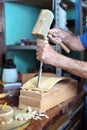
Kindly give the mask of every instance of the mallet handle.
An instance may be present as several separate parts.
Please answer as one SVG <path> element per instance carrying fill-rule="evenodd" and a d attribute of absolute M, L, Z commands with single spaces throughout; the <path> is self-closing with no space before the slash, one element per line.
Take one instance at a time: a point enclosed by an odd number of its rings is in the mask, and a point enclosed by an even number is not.
<path fill-rule="evenodd" d="M 62 42 L 61 41 L 60 46 L 68 53 L 70 53 L 70 49 Z M 50 31 L 49 30 L 49 34 L 53 35 L 54 34 Z"/>
<path fill-rule="evenodd" d="M 60 44 L 63 49 L 68 53 L 70 53 L 70 49 L 62 42 Z"/>

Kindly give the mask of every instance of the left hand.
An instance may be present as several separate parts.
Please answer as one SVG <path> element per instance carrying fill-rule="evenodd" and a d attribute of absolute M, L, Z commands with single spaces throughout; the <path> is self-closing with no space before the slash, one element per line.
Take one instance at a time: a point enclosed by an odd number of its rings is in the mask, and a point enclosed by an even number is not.
<path fill-rule="evenodd" d="M 37 45 L 36 54 L 37 58 L 36 56 L 37 60 L 41 60 L 40 61 L 45 63 L 48 64 L 53 64 L 53 60 L 54 60 L 57 53 L 51 45 L 47 43 L 48 44 L 44 43 L 38 43 Z"/>

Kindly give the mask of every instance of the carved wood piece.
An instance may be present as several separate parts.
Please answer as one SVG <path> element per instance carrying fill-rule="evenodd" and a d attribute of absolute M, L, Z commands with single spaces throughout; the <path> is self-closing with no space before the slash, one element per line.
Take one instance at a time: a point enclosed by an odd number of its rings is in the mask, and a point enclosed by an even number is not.
<path fill-rule="evenodd" d="M 26 82 L 23 86 L 21 92 L 20 90 L 19 103 L 19 108 L 26 108 L 24 107 L 29 106 L 41 112 L 47 111 L 49 109 L 63 102 L 64 102 L 77 95 L 77 81 L 73 80 L 74 79 L 69 78 L 54 76 L 48 77 L 50 76 L 42 76 L 40 88 L 39 86 L 38 90 L 36 85 L 37 77 L 37 76 L 33 78 Z"/>

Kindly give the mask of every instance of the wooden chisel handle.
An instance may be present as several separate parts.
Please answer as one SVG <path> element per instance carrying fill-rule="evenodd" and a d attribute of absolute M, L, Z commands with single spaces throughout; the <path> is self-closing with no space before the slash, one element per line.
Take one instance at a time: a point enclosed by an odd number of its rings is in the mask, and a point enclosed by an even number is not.
<path fill-rule="evenodd" d="M 62 42 L 60 44 L 63 49 L 68 53 L 70 53 L 70 49 Z"/>

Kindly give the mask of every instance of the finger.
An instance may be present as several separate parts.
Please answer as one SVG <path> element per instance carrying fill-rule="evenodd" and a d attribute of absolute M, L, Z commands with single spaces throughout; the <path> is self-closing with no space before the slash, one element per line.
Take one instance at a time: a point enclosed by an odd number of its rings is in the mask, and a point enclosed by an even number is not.
<path fill-rule="evenodd" d="M 37 46 L 38 48 L 41 44 L 42 43 L 37 43 Z"/>
<path fill-rule="evenodd" d="M 36 52 L 39 52 L 40 50 L 40 48 L 38 46 L 36 49 Z"/>
<path fill-rule="evenodd" d="M 36 59 L 39 60 L 39 56 L 36 56 Z"/>
<path fill-rule="evenodd" d="M 54 38 L 50 39 L 54 44 L 60 44 L 62 42 L 61 38 Z"/>
<path fill-rule="evenodd" d="M 51 39 L 54 37 L 50 34 L 48 34 L 48 38 Z"/>
<path fill-rule="evenodd" d="M 38 56 L 40 56 L 40 52 L 36 52 L 36 56 L 40 57 Z"/>
<path fill-rule="evenodd" d="M 43 62 L 43 59 L 41 57 L 37 56 L 36 55 L 36 59 L 39 61 Z"/>
<path fill-rule="evenodd" d="M 56 44 L 59 44 L 61 41 L 62 43 L 62 41 L 61 37 L 57 38 L 54 39 Z"/>
<path fill-rule="evenodd" d="M 48 34 L 49 37 L 55 37 L 56 36 L 55 32 L 50 31 Z"/>

